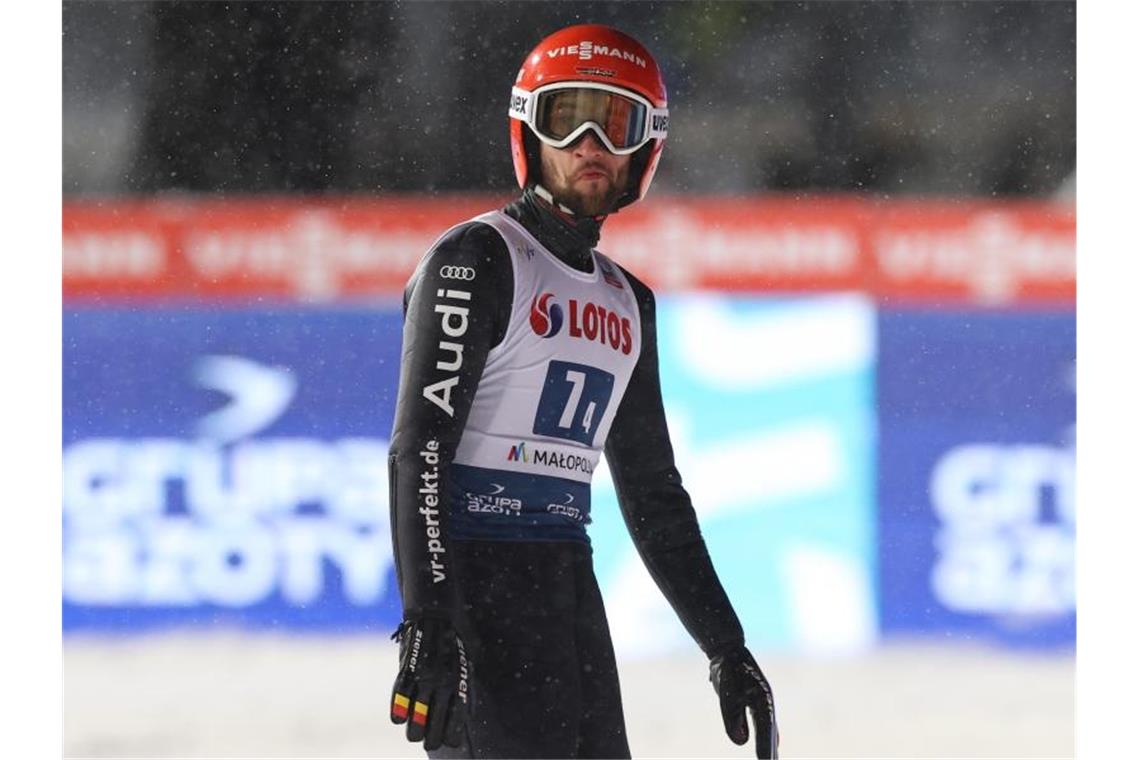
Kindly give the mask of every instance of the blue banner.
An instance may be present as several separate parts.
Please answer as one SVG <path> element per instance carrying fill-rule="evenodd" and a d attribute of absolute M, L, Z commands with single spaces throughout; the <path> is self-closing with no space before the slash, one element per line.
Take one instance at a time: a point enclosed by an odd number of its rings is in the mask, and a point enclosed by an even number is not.
<path fill-rule="evenodd" d="M 882 312 L 879 321 L 879 560 L 883 632 L 889 635 L 929 634 L 991 639 L 1013 645 L 1071 645 L 1075 635 L 1074 541 L 1075 537 L 1075 315 L 1070 312 L 927 312 L 915 310 Z"/>
<path fill-rule="evenodd" d="M 391 630 L 399 616 L 388 521 L 386 453 L 398 384 L 400 310 L 218 310 L 159 308 L 143 310 L 85 309 L 67 312 L 64 321 L 64 629 L 136 630 L 160 626 L 274 627 L 283 630 Z M 840 651 L 867 646 L 877 639 L 873 518 L 875 307 L 860 296 L 767 299 L 710 297 L 660 299 L 658 306 L 661 374 L 674 449 L 716 565 L 754 647 Z M 625 654 L 642 655 L 694 647 L 644 570 L 621 519 L 606 466 L 596 471 L 590 537 L 616 643 Z"/>
<path fill-rule="evenodd" d="M 675 453 L 712 556 L 753 644 L 763 648 L 839 651 L 867 646 L 884 634 L 983 637 L 1012 644 L 1071 644 L 1075 629 L 1074 556 L 1075 316 L 1071 313 L 888 311 L 877 316 L 872 304 L 858 296 L 774 299 L 703 296 L 659 300 L 660 372 Z M 398 310 L 155 309 L 76 309 L 64 316 L 64 625 L 66 630 L 228 625 L 303 630 L 391 630 L 399 616 L 388 522 L 386 454 L 397 385 L 401 321 Z M 637 558 L 619 514 L 607 467 L 596 472 L 590 533 L 618 650 L 643 654 L 692 646 Z"/>
<path fill-rule="evenodd" d="M 386 454 L 397 385 L 401 321 L 399 311 L 209 310 L 167 308 L 142 310 L 82 309 L 64 313 L 64 509 L 63 620 L 65 630 L 217 625 L 391 630 L 400 616 L 388 523 Z"/>

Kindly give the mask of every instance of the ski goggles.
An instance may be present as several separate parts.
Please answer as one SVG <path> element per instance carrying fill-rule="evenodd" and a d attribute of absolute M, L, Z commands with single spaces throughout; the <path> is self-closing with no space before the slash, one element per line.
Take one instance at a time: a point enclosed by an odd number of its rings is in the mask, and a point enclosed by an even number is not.
<path fill-rule="evenodd" d="M 592 130 L 611 153 L 618 155 L 632 154 L 653 139 L 665 139 L 668 128 L 668 108 L 654 108 L 649 101 L 626 90 L 603 84 L 578 82 L 573 84 L 559 83 L 537 88 L 533 92 L 513 87 L 509 116 L 524 122 L 545 143 L 555 148 L 564 148 L 574 143 L 588 130 Z"/>

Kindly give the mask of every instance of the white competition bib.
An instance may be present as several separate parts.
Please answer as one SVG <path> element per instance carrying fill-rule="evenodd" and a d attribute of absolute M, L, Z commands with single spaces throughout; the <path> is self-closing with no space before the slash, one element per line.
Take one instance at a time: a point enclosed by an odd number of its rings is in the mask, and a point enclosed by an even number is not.
<path fill-rule="evenodd" d="M 641 324 L 637 300 L 622 271 L 601 253 L 593 252 L 594 272 L 584 274 L 560 261 L 514 220 L 499 210 L 475 218 L 495 228 L 506 241 L 514 272 L 514 288 L 510 322 L 502 343 L 491 350 L 451 469 L 452 527 L 457 538 L 493 538 L 586 540 L 584 526 L 589 520 L 589 485 L 611 425 L 641 350 Z"/>

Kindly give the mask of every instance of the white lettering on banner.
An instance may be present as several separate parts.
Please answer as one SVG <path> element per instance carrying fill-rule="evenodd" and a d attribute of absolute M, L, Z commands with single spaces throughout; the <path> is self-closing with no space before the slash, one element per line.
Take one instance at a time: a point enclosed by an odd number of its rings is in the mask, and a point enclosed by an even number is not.
<path fill-rule="evenodd" d="M 296 605 L 310 604 L 318 600 L 323 588 L 322 559 L 327 558 L 340 569 L 343 595 L 351 603 L 362 607 L 374 603 L 384 594 L 386 573 L 391 564 L 391 542 L 388 530 L 377 525 L 368 530 L 333 524 L 310 517 L 290 519 L 281 525 L 283 556 L 289 559 L 283 568 L 281 591 L 286 599 Z"/>
<path fill-rule="evenodd" d="M 166 266 L 164 245 L 161 238 L 142 232 L 133 231 L 113 233 L 71 233 L 63 235 L 63 258 L 62 267 L 64 277 L 106 278 L 110 279 L 122 277 L 144 279 L 150 279 L 161 273 Z"/>
<path fill-rule="evenodd" d="M 1028 223 L 1003 210 L 982 210 L 957 227 L 932 229 L 933 222 L 914 217 L 923 226 L 902 228 L 875 208 L 867 217 L 871 230 L 863 238 L 865 222 L 782 219 L 758 206 L 756 216 L 743 224 L 706 219 L 681 204 L 672 204 L 607 230 L 601 247 L 621 252 L 623 262 L 635 271 L 653 272 L 661 288 L 690 288 L 704 276 L 774 277 L 808 281 L 818 277 L 839 278 L 844 288 L 875 288 L 926 293 L 932 284 L 960 288 L 989 303 L 1006 303 L 1028 288 L 1072 286 L 1076 278 L 1075 237 L 1073 228 L 1041 229 L 1042 210 L 1033 206 Z M 189 282 L 207 290 L 219 287 L 288 289 L 290 295 L 316 301 L 334 299 L 350 290 L 394 291 L 406 280 L 439 232 L 435 225 L 417 229 L 409 222 L 380 222 L 374 227 L 358 228 L 332 211 L 308 207 L 275 221 L 254 226 L 209 228 L 214 222 L 210 214 L 163 234 L 145 228 L 116 230 L 70 229 L 63 235 L 63 275 L 72 288 L 98 288 L 98 283 L 149 282 L 171 288 L 166 276 L 187 274 L 172 268 L 184 260 Z M 667 114 L 656 111 L 650 116 L 655 135 L 667 129 Z M 873 272 L 862 271 L 859 253 L 864 245 L 872 256 Z M 594 64 L 614 49 L 591 47 Z M 526 107 L 515 90 L 512 114 Z M 470 273 L 451 272 L 451 276 L 466 278 Z"/>
<path fill-rule="evenodd" d="M 91 605 L 122 605 L 140 597 L 141 583 L 138 567 L 138 541 L 133 531 L 125 527 L 82 531 L 68 531 L 65 526 L 65 548 L 62 566 L 63 598 L 73 603 Z M 187 594 L 170 593 L 171 604 L 184 605 L 192 602 L 192 597 Z M 176 586 L 176 592 L 182 589 Z"/>
<path fill-rule="evenodd" d="M 65 448 L 63 462 L 65 515 L 74 522 L 103 524 L 162 514 L 168 508 L 172 490 L 181 491 L 187 513 L 204 518 L 231 521 L 290 514 L 303 505 L 320 504 L 324 512 L 340 519 L 367 523 L 387 517 L 387 442 L 377 439 L 355 438 L 329 442 L 308 438 L 252 439 L 224 448 L 206 442 L 175 439 L 106 439 L 84 439 Z"/>
<path fill-rule="evenodd" d="M 327 591 L 327 566 L 338 570 L 342 595 L 352 604 L 364 606 L 382 599 L 392 559 L 387 513 L 387 441 L 357 437 L 332 442 L 301 438 L 247 440 L 225 449 L 209 442 L 168 439 L 88 439 L 68 446 L 64 452 L 64 599 L 86 605 L 183 606 L 206 603 L 235 607 L 255 604 L 278 593 L 291 605 L 311 604 Z"/>
<path fill-rule="evenodd" d="M 250 605 L 267 598 L 274 590 L 277 572 L 276 544 L 261 526 L 253 525 L 241 528 L 210 531 L 201 536 L 201 548 L 196 562 L 191 565 L 189 576 L 194 588 L 200 592 L 205 601 L 227 607 L 240 607 Z"/>
<path fill-rule="evenodd" d="M 133 532 L 124 525 L 124 531 L 138 537 L 137 547 L 132 556 L 137 582 L 134 597 L 128 596 L 119 603 L 136 602 L 144 605 L 191 606 L 202 601 L 200 591 L 194 587 L 196 558 L 200 553 L 196 540 L 198 536 L 192 521 L 185 519 L 155 519 L 139 525 Z"/>
<path fill-rule="evenodd" d="M 94 606 L 190 606 L 201 604 L 240 607 L 265 601 L 278 591 L 287 603 L 298 607 L 315 603 L 326 592 L 325 563 L 339 570 L 343 597 L 358 607 L 377 603 L 385 594 L 387 573 L 391 565 L 390 537 L 386 529 L 365 530 L 310 517 L 292 518 L 221 528 L 182 517 L 169 517 L 138 525 L 127 524 L 104 530 L 72 533 L 63 562 L 64 599 L 70 603 Z"/>
<path fill-rule="evenodd" d="M 184 244 L 185 255 L 196 276 L 204 280 L 241 277 L 283 280 L 291 284 L 299 295 L 320 299 L 333 298 L 342 292 L 345 278 L 363 275 L 371 277 L 385 275 L 402 280 L 414 269 L 424 250 L 429 248 L 438 231 L 408 232 L 393 229 L 357 230 L 344 227 L 333 215 L 312 211 L 298 212 L 291 222 L 278 226 L 252 230 L 199 230 L 188 234 Z"/>
<path fill-rule="evenodd" d="M 931 576 L 932 593 L 949 609 L 970 613 L 1064 614 L 1075 609 L 1075 455 L 1073 449 L 1036 445 L 969 444 L 950 449 L 937 463 L 931 475 L 930 490 L 933 510 L 943 524 L 936 536 L 937 557 Z"/>
<path fill-rule="evenodd" d="M 604 248 L 621 251 L 623 263 L 635 271 L 653 271 L 665 288 L 691 287 L 704 275 L 732 275 L 803 278 L 807 280 L 818 277 L 851 278 L 859 273 L 859 240 L 854 230 L 839 225 L 779 226 L 726 230 L 711 226 L 691 215 L 671 208 L 669 213 L 655 215 L 652 224 L 616 228 L 605 235 Z"/>
<path fill-rule="evenodd" d="M 1010 217 L 996 212 L 980 215 L 964 228 L 949 230 L 925 230 L 884 232 L 875 237 L 873 244 L 879 268 L 885 278 L 903 285 L 916 280 L 933 280 L 966 285 L 981 300 L 994 303 L 1011 301 L 1026 282 L 1063 284 L 1074 282 L 1076 275 L 1076 251 L 1074 233 L 1023 229 Z"/>

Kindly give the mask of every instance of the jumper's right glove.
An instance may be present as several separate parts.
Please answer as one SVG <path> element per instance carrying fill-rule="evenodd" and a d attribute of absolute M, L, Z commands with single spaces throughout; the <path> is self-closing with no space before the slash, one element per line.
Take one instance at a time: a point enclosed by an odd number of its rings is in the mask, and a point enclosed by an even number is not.
<path fill-rule="evenodd" d="M 423 741 L 426 751 L 438 749 L 442 742 L 455 748 L 461 744 L 468 710 L 468 663 L 463 643 L 449 622 L 434 618 L 403 621 L 392 638 L 400 641 L 400 665 L 393 689 L 390 715 L 394 724 L 407 723 L 407 739 L 413 742 Z"/>
<path fill-rule="evenodd" d="M 755 729 L 757 758 L 776 760 L 779 737 L 776 723 L 772 690 L 747 648 L 739 647 L 712 657 L 710 663 L 710 680 L 720 699 L 720 705 L 726 733 L 735 744 L 742 745 L 748 741 L 749 734 L 745 712 L 745 707 L 750 708 Z"/>

